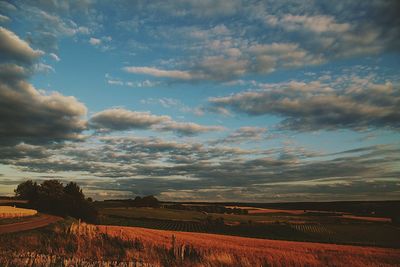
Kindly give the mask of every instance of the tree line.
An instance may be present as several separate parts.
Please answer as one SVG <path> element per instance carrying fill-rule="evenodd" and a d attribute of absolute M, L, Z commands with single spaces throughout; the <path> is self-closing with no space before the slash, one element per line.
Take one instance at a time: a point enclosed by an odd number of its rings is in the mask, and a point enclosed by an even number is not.
<path fill-rule="evenodd" d="M 64 184 L 57 180 L 47 180 L 39 184 L 30 180 L 28 180 L 16 186 L 15 193 L 17 197 L 28 201 L 29 206 L 39 211 L 61 216 L 69 216 L 82 219 L 88 222 L 96 222 L 98 213 L 93 204 L 91 198 L 86 198 L 80 187 L 75 182 L 70 182 L 64 186 Z"/>

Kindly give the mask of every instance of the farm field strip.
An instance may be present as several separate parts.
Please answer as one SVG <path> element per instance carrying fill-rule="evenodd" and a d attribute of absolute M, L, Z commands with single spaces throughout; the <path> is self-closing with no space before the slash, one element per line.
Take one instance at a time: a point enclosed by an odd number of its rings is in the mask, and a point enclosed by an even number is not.
<path fill-rule="evenodd" d="M 3 218 L 9 218 L 22 217 L 36 215 L 38 211 L 31 209 L 18 208 L 11 206 L 0 206 L 0 219 Z"/>
<path fill-rule="evenodd" d="M 144 243 L 148 245 L 154 244 L 168 247 L 171 246 L 171 237 L 174 236 L 177 243 L 191 245 L 200 250 L 211 251 L 218 255 L 222 255 L 227 254 L 242 257 L 249 257 L 249 255 L 260 258 L 269 258 L 269 262 L 281 262 L 276 266 L 284 266 L 283 262 L 290 260 L 298 265 L 305 266 L 324 266 L 323 262 L 328 263 L 332 266 L 397 266 L 400 258 L 400 249 L 365 247 L 316 243 L 284 241 L 240 237 L 201 233 L 178 232 L 134 227 L 106 226 L 101 225 L 98 227 L 101 232 L 109 235 L 127 239 L 133 239 L 138 238 Z"/>

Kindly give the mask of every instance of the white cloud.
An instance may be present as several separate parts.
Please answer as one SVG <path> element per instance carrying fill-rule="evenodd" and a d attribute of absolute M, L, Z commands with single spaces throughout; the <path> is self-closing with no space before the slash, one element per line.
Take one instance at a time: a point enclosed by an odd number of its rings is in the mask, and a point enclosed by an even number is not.
<path fill-rule="evenodd" d="M 348 23 L 337 23 L 334 17 L 330 16 L 322 15 L 311 16 L 301 15 L 294 15 L 288 14 L 282 17 L 277 24 L 283 27 L 288 30 L 292 31 L 301 30 L 305 30 L 312 31 L 317 33 L 332 32 L 341 33 L 349 31 L 351 29 L 351 25 Z"/>
<path fill-rule="evenodd" d="M 132 66 L 128 67 L 124 67 L 123 70 L 130 73 L 140 74 L 144 74 L 153 76 L 158 77 L 164 77 L 177 79 L 186 80 L 190 80 L 194 78 L 193 75 L 186 71 L 174 70 L 164 70 L 156 68 L 150 67 L 139 67 Z"/>
<path fill-rule="evenodd" d="M 92 36 L 89 40 L 89 43 L 92 45 L 97 46 L 95 45 L 99 45 L 103 42 L 101 40 L 93 37 Z"/>
<path fill-rule="evenodd" d="M 0 23 L 5 23 L 10 21 L 10 18 L 7 16 L 0 14 Z"/>
<path fill-rule="evenodd" d="M 58 55 L 54 53 L 50 53 L 49 56 L 54 60 L 58 62 L 61 60 Z"/>
<path fill-rule="evenodd" d="M 116 85 L 123 86 L 124 84 L 124 82 L 119 80 L 113 80 L 109 79 L 111 80 L 107 80 L 107 83 L 111 85 Z"/>

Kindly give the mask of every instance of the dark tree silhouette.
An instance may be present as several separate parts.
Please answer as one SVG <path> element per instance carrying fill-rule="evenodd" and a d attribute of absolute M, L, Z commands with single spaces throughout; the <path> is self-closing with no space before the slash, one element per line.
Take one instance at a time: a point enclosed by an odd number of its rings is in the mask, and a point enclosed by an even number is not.
<path fill-rule="evenodd" d="M 32 181 L 33 180 L 28 180 L 18 185 L 16 189 L 14 191 L 17 197 L 23 199 L 30 201 L 31 201 L 37 198 L 38 194 L 38 191 L 39 187 L 37 183 Z"/>
<path fill-rule="evenodd" d="M 78 185 L 74 182 L 69 182 L 64 188 L 64 192 L 69 195 L 77 199 L 84 199 L 85 196 L 84 195 L 82 191 Z"/>
<path fill-rule="evenodd" d="M 89 222 L 95 222 L 97 219 L 97 212 L 92 203 L 86 199 L 80 187 L 76 183 L 72 182 L 68 183 L 65 187 L 59 180 L 48 180 L 39 185 L 29 180 L 20 184 L 15 191 L 16 195 L 20 198 L 27 199 L 31 207 L 43 212 L 64 216 L 70 216 L 82 219 Z"/>

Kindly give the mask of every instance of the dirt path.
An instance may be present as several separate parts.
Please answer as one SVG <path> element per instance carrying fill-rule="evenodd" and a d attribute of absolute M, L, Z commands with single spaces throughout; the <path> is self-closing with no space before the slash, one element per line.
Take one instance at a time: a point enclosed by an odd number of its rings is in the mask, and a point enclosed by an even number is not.
<path fill-rule="evenodd" d="M 38 228 L 43 227 L 55 222 L 62 220 L 62 218 L 56 216 L 44 214 L 39 214 L 38 216 L 30 218 L 25 221 L 14 223 L 2 225 L 0 225 L 0 234 L 16 232 L 24 231 Z"/>

